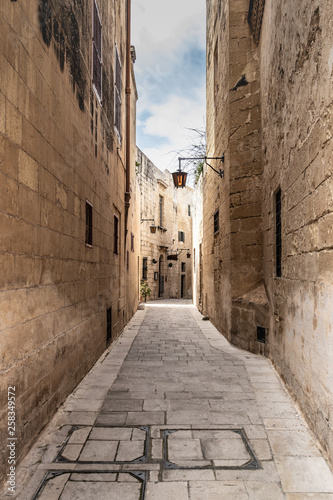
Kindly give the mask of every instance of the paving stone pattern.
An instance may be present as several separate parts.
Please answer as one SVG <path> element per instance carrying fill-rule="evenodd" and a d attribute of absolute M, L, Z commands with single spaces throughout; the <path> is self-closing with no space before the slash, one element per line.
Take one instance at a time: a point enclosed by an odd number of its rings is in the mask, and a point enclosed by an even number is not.
<path fill-rule="evenodd" d="M 267 359 L 240 350 L 231 346 L 208 321 L 202 321 L 202 317 L 192 305 L 169 301 L 153 304 L 137 313 L 107 357 L 100 361 L 68 400 L 22 464 L 19 475 L 20 500 L 40 499 L 45 500 L 218 500 L 268 500 L 333 499 L 333 476 L 304 421 L 298 413 Z"/>

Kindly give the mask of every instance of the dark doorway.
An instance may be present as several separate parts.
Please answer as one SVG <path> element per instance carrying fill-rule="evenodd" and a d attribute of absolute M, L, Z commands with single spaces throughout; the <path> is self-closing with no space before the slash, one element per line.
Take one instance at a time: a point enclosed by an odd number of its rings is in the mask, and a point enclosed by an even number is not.
<path fill-rule="evenodd" d="M 185 275 L 181 275 L 181 298 L 184 298 L 185 288 Z"/>
<path fill-rule="evenodd" d="M 159 298 L 163 297 L 164 293 L 164 284 L 163 265 L 163 256 L 161 255 L 159 259 Z"/>

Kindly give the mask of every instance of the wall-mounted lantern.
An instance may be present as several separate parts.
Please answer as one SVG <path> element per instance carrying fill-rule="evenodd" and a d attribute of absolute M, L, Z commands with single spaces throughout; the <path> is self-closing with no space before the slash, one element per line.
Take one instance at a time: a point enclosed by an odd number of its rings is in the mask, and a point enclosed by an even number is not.
<path fill-rule="evenodd" d="M 189 251 L 187 254 L 187 258 L 191 258 L 191 254 Z"/>
<path fill-rule="evenodd" d="M 154 234 L 156 233 L 157 225 L 156 227 L 154 219 L 141 219 L 141 223 L 144 222 L 153 222 L 153 225 L 150 226 L 150 231 L 153 235 Z"/>
<path fill-rule="evenodd" d="M 171 264 L 170 262 L 168 265 L 169 268 L 172 268 L 173 266 L 172 262 Z"/>
<path fill-rule="evenodd" d="M 155 264 L 157 263 L 157 260 L 156 259 L 152 259 L 152 263 Z"/>
<path fill-rule="evenodd" d="M 217 170 L 208 163 L 207 160 L 220 160 L 224 164 L 224 154 L 220 157 L 200 157 L 184 158 L 178 157 L 179 165 L 178 171 L 172 173 L 175 188 L 185 188 L 186 184 L 187 173 L 181 170 L 181 161 L 198 160 L 205 160 L 205 163 L 215 172 L 222 178 L 224 177 L 224 170 L 221 169 Z"/>

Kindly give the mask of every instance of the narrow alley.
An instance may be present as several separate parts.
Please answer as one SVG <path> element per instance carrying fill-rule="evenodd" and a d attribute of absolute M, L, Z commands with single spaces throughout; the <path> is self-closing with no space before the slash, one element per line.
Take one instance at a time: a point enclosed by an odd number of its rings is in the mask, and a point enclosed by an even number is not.
<path fill-rule="evenodd" d="M 18 472 L 18 499 L 23 500 L 244 500 L 299 500 L 308 498 L 326 500 L 333 499 L 333 476 L 304 421 L 281 384 L 268 359 L 231 346 L 189 301 L 165 300 L 151 303 L 136 313 L 112 348 L 107 351 L 69 397 L 22 462 Z"/>

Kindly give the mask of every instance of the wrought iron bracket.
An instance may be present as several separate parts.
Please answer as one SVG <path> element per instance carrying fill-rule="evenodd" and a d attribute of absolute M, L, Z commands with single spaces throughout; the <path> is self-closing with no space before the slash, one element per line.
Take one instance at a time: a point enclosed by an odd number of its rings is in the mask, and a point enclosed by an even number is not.
<path fill-rule="evenodd" d="M 220 157 L 206 157 L 208 156 L 200 157 L 194 157 L 184 158 L 180 157 L 178 158 L 179 164 L 179 171 L 181 171 L 181 162 L 183 161 L 196 160 L 204 160 L 206 164 L 207 165 L 222 178 L 224 178 L 224 170 L 220 169 L 218 170 L 208 163 L 207 160 L 220 160 L 222 164 L 224 164 L 225 158 L 225 154 L 223 153 L 224 154 Z"/>

